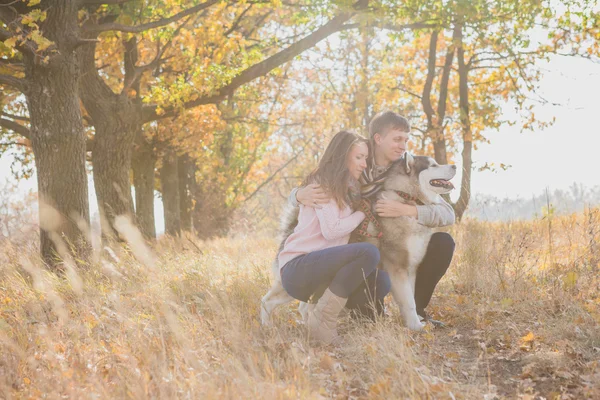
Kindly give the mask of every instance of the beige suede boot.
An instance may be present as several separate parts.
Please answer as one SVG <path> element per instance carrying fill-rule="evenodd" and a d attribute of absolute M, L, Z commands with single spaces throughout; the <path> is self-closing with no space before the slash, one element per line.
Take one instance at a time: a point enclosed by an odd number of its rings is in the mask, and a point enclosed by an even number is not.
<path fill-rule="evenodd" d="M 339 313 L 345 306 L 347 299 L 335 295 L 328 288 L 326 290 L 315 306 L 313 311 L 309 314 L 307 324 L 311 341 L 314 341 L 321 344 L 332 344 L 338 337 L 336 328 Z"/>

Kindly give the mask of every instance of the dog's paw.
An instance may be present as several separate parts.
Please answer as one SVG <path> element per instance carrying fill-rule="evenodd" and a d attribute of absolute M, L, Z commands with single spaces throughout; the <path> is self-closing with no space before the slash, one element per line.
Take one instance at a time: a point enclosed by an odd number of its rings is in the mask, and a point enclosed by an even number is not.
<path fill-rule="evenodd" d="M 262 301 L 261 304 L 261 324 L 264 326 L 270 326 L 272 325 L 272 321 L 270 313 L 269 313 L 265 307 L 265 305 Z"/>
<path fill-rule="evenodd" d="M 307 322 L 309 314 L 313 311 L 316 304 L 304 302 L 300 302 L 299 307 L 298 305 L 298 310 L 300 313 L 305 324 Z"/>
<path fill-rule="evenodd" d="M 418 320 L 420 319 L 416 318 L 414 319 L 412 319 L 405 324 L 408 329 L 415 331 L 419 331 L 423 330 L 426 325 L 426 324 Z"/>

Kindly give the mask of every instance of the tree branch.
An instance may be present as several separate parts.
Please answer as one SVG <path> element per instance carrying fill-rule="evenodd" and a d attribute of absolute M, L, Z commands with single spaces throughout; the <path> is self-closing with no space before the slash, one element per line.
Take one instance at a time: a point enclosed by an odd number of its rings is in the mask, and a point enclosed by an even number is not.
<path fill-rule="evenodd" d="M 30 138 L 30 130 L 26 127 L 14 121 L 9 120 L 4 118 L 0 118 L 0 127 L 2 127 L 13 131 L 23 136 L 28 139 Z"/>
<path fill-rule="evenodd" d="M 247 8 L 242 11 L 238 17 L 233 22 L 231 26 L 224 34 L 225 37 L 227 37 L 238 28 L 245 15 L 252 9 L 253 5 L 254 4 L 250 4 Z"/>
<path fill-rule="evenodd" d="M 458 32 L 456 27 L 453 31 L 453 36 L 452 43 L 447 50 L 442 75 L 440 86 L 438 105 L 438 116 L 439 120 L 438 123 L 441 124 L 446 116 L 446 106 L 448 94 L 448 90 L 449 80 L 453 62 L 455 51 L 454 39 L 458 36 Z"/>
<path fill-rule="evenodd" d="M 433 83 L 436 73 L 437 43 L 439 31 L 435 30 L 431 33 L 428 57 L 428 70 L 425 83 L 423 87 L 421 102 L 427 118 L 427 126 L 428 130 L 433 129 L 434 119 L 434 112 L 431 100 L 431 94 Z"/>
<path fill-rule="evenodd" d="M 299 157 L 299 155 L 303 153 L 303 151 L 301 151 L 295 154 L 295 155 L 279 168 L 264 181 L 248 196 L 243 200 L 244 203 L 251 199 L 255 195 L 266 185 L 274 179 L 277 175 L 280 172 Z"/>
<path fill-rule="evenodd" d="M 420 22 L 415 23 L 400 25 L 396 25 L 388 23 L 378 24 L 372 25 L 378 27 L 385 29 L 397 32 L 402 32 L 408 30 L 412 30 L 432 28 L 439 28 L 443 27 L 439 24 Z"/>
<path fill-rule="evenodd" d="M 131 33 L 138 33 L 168 25 L 196 12 L 201 11 L 219 2 L 221 0 L 208 0 L 203 3 L 180 12 L 170 17 L 161 19 L 156 21 L 144 24 L 131 26 L 115 23 L 109 23 L 98 25 L 90 25 L 85 29 L 89 32 L 97 33 L 109 31 L 117 31 Z"/>
<path fill-rule="evenodd" d="M 177 28 L 170 39 L 166 42 L 164 46 L 160 50 L 160 43 L 158 43 L 157 53 L 153 60 L 147 64 L 140 66 L 136 66 L 134 61 L 132 74 L 126 74 L 126 77 L 123 89 L 122 90 L 121 95 L 125 95 L 131 86 L 137 82 L 144 72 L 152 69 L 156 69 L 160 64 L 166 60 L 163 56 L 167 49 L 171 46 L 173 41 L 178 34 L 181 30 L 192 18 L 191 16 L 179 26 Z M 137 56 L 136 61 L 137 63 Z"/>
<path fill-rule="evenodd" d="M 422 100 L 422 96 L 411 91 L 399 85 L 397 86 L 390 89 L 400 90 L 420 100 Z"/>
<path fill-rule="evenodd" d="M 248 68 L 232 79 L 230 83 L 223 87 L 213 94 L 205 95 L 195 100 L 184 103 L 183 109 L 187 109 L 202 105 L 211 104 L 215 104 L 221 101 L 241 86 L 252 81 L 257 78 L 265 75 L 274 69 L 289 61 L 306 50 L 314 46 L 318 43 L 332 34 L 339 31 L 344 25 L 344 23 L 354 16 L 355 11 L 344 12 L 335 17 L 312 33 L 283 50 L 261 62 Z M 146 106 L 144 110 L 144 122 L 150 122 L 156 120 L 175 116 L 177 112 L 172 108 L 168 108 L 163 114 L 159 115 L 156 112 L 156 106 Z M 360 0 L 356 5 L 360 7 L 366 3 L 364 0 Z"/>
<path fill-rule="evenodd" d="M 23 26 L 17 19 L 18 15 L 13 7 L 0 7 L 0 20 L 5 23 L 8 28 L 14 30 L 18 32 L 26 32 L 29 30 Z M 36 54 L 37 49 L 33 46 L 30 39 L 15 46 L 18 50 L 24 53 L 32 54 L 32 55 Z M 11 31 L 4 29 L 0 28 L 0 40 L 4 41 L 15 36 Z"/>
<path fill-rule="evenodd" d="M 18 90 L 22 92 L 24 92 L 26 88 L 26 80 L 7 75 L 0 75 L 0 85 L 4 85 L 9 86 Z"/>
<path fill-rule="evenodd" d="M 12 114 L 6 113 L 2 111 L 0 111 L 0 114 L 13 120 L 17 120 L 27 122 L 28 122 L 31 120 L 27 117 L 14 115 Z"/>
<path fill-rule="evenodd" d="M 4 42 L 5 41 L 13 36 L 9 31 L 0 28 L 0 40 Z"/>
<path fill-rule="evenodd" d="M 132 0 L 79 0 L 78 3 L 79 7 L 94 5 L 100 6 L 101 5 L 117 5 L 126 3 Z"/>
<path fill-rule="evenodd" d="M 3 142 L 5 143 L 0 143 L 0 146 L 6 147 L 15 146 L 19 146 L 30 147 L 26 144 L 21 142 Z"/>
<path fill-rule="evenodd" d="M 438 24 L 422 22 L 407 24 L 400 25 L 396 25 L 388 23 L 376 23 L 370 23 L 369 26 L 384 29 L 390 30 L 396 32 L 403 32 L 407 30 L 414 30 L 432 28 L 441 28 L 442 26 Z M 359 23 L 350 23 L 345 25 L 341 30 L 347 30 L 359 28 L 362 25 Z"/>
<path fill-rule="evenodd" d="M 0 64 L 7 66 L 13 66 L 20 67 L 24 66 L 24 64 L 22 60 L 18 58 L 14 57 L 12 58 L 0 58 Z"/>

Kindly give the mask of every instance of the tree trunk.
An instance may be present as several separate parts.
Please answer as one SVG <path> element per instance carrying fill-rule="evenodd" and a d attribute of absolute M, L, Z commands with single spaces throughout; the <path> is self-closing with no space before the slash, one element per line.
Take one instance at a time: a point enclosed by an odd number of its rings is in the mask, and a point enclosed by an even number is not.
<path fill-rule="evenodd" d="M 433 133 L 436 121 L 436 116 L 433 109 L 431 98 L 431 93 L 436 72 L 437 50 L 437 42 L 439 33 L 438 29 L 431 32 L 428 56 L 428 63 L 427 74 L 423 88 L 421 103 L 427 119 L 427 134 L 430 135 Z"/>
<path fill-rule="evenodd" d="M 359 108 L 362 112 L 362 116 L 360 116 L 359 126 L 369 126 L 371 118 L 370 88 L 369 85 L 369 66 L 370 46 L 371 38 L 373 35 L 372 29 L 367 25 L 361 29 L 361 67 L 362 73 L 359 91 Z"/>
<path fill-rule="evenodd" d="M 443 121 L 446 104 L 446 97 L 448 81 L 448 76 L 444 75 L 440 87 L 440 96 L 438 104 L 438 114 L 434 110 L 431 94 L 436 73 L 437 53 L 437 46 L 439 31 L 434 29 L 431 34 L 429 46 L 427 75 L 423 89 L 421 101 L 427 120 L 426 136 L 430 138 L 433 144 L 434 150 L 434 157 L 439 164 L 447 164 L 446 147 L 443 129 Z M 450 65 L 452 61 L 447 55 L 446 60 L 446 65 L 450 60 Z"/>
<path fill-rule="evenodd" d="M 192 226 L 196 236 L 201 237 L 205 227 L 202 216 L 203 202 L 203 192 L 201 184 L 195 179 L 192 183 L 191 191 L 191 195 L 193 200 L 192 217 Z"/>
<path fill-rule="evenodd" d="M 436 161 L 440 164 L 447 164 L 447 153 L 444 129 L 445 129 L 444 122 L 446 114 L 449 80 L 455 52 L 455 38 L 460 30 L 454 28 L 452 44 L 449 47 L 446 54 L 440 85 L 440 91 L 438 103 L 437 114 L 436 129 L 433 136 L 434 153 Z"/>
<path fill-rule="evenodd" d="M 436 71 L 437 57 L 437 44 L 440 31 L 434 30 L 430 38 L 427 74 L 422 96 L 422 106 L 427 118 L 427 135 L 431 140 L 433 144 L 435 160 L 440 164 L 447 164 L 447 154 L 446 143 L 444 133 L 444 122 L 446 111 L 449 79 L 455 51 L 453 40 L 447 51 L 440 84 L 439 87 L 439 97 L 438 101 L 437 112 L 434 110 L 431 96 L 434 80 L 437 75 Z"/>
<path fill-rule="evenodd" d="M 178 156 L 179 191 L 180 209 L 181 230 L 190 232 L 192 229 L 192 210 L 193 204 L 192 200 L 193 180 L 195 180 L 195 169 L 193 163 L 187 155 Z"/>
<path fill-rule="evenodd" d="M 28 83 L 26 96 L 31 122 L 31 141 L 36 163 L 40 208 L 40 247 L 42 258 L 49 263 L 55 261 L 55 247 L 50 237 L 53 231 L 73 246 L 80 259 L 87 256 L 89 247 L 84 238 L 84 234 L 78 227 L 78 222 L 82 222 L 89 227 L 89 213 L 87 175 L 85 166 L 86 146 L 78 95 L 79 68 L 73 50 L 77 40 L 77 7 L 75 1 L 57 0 L 53 7 L 48 7 L 46 19 L 42 25 L 43 34 L 57 45 L 57 54 L 51 54 L 49 63 L 43 63 L 37 55 L 25 54 L 26 76 Z M 48 212 L 43 204 L 53 207 L 58 213 Z"/>
<path fill-rule="evenodd" d="M 80 95 L 86 109 L 92 118 L 95 129 L 92 157 L 94 180 L 98 203 L 102 218 L 102 230 L 104 236 L 114 237 L 117 233 L 113 225 L 115 216 L 126 215 L 134 220 L 134 212 L 130 178 L 132 149 L 136 137 L 141 130 L 141 111 L 142 107 L 138 91 L 136 97 L 130 98 L 127 93 L 115 94 L 106 84 L 98 74 L 95 65 L 95 46 L 90 45 L 81 47 L 80 58 L 82 67 L 85 72 L 82 76 Z M 130 57 L 126 57 L 127 65 L 131 63 Z"/>
<path fill-rule="evenodd" d="M 137 138 L 132 162 L 133 178 L 135 190 L 136 210 L 136 217 L 139 229 L 147 239 L 156 239 L 156 234 L 154 212 L 154 199 L 155 165 L 156 162 L 153 145 L 141 133 Z"/>
<path fill-rule="evenodd" d="M 125 215 L 133 219 L 134 211 L 130 178 L 131 150 L 134 134 L 125 130 L 121 135 L 114 135 L 112 129 L 105 130 L 97 126 L 92 157 L 94 181 L 100 212 L 103 218 L 103 226 L 102 230 L 105 235 L 118 237 L 113 224 L 116 216 Z"/>
<path fill-rule="evenodd" d="M 172 236 L 180 236 L 181 232 L 180 206 L 179 191 L 179 182 L 177 156 L 175 152 L 169 149 L 166 152 L 164 157 L 160 175 L 162 191 L 162 196 L 164 209 L 165 233 Z"/>
<path fill-rule="evenodd" d="M 454 205 L 457 220 L 460 221 L 468 206 L 470 198 L 470 190 L 472 163 L 472 134 L 469 115 L 468 68 L 465 63 L 462 36 L 462 26 L 459 26 L 457 48 L 459 83 L 459 97 L 460 119 L 462 128 L 463 140 L 462 162 L 463 166 L 460 197 Z"/>

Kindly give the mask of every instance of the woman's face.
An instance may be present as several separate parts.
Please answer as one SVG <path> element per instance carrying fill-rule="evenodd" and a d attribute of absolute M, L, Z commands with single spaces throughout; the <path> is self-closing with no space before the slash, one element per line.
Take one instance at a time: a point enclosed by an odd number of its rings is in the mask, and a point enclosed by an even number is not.
<path fill-rule="evenodd" d="M 347 167 L 350 173 L 354 178 L 358 180 L 367 165 L 368 149 L 367 143 L 361 142 L 353 145 L 348 154 L 347 163 Z"/>

